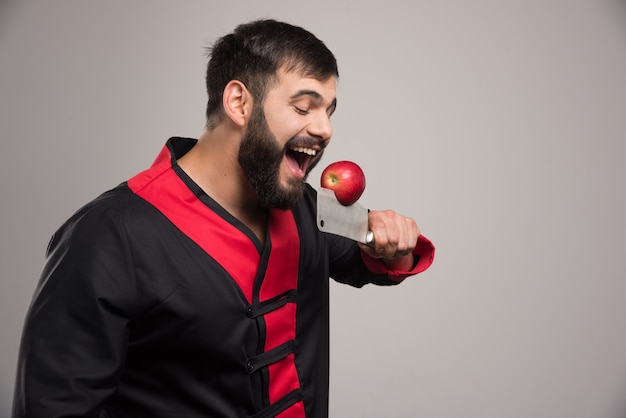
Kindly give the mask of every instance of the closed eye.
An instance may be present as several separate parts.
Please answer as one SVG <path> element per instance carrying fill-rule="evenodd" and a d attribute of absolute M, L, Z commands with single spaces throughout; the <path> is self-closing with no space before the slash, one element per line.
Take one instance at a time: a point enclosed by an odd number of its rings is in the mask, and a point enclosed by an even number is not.
<path fill-rule="evenodd" d="M 305 115 L 309 114 L 310 111 L 307 109 L 303 109 L 296 106 L 294 106 L 295 111 L 299 114 L 301 115 Z"/>

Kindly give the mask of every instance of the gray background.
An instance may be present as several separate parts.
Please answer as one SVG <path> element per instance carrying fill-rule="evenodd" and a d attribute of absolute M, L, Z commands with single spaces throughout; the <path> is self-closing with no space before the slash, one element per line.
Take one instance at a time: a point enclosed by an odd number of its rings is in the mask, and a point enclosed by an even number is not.
<path fill-rule="evenodd" d="M 332 286 L 331 417 L 515 417 L 626 418 L 626 190 L 626 4 L 616 0 L 344 1 L 289 2 L 231 1 L 7 1 L 0 4 L 0 186 L 2 209 L 0 228 L 2 279 L 0 283 L 0 417 L 8 414 L 22 322 L 44 260 L 46 243 L 56 228 L 82 204 L 148 166 L 169 135 L 199 136 L 204 122 L 204 47 L 239 23 L 260 17 L 274 17 L 302 25 L 317 34 L 335 53 L 340 63 L 339 106 L 334 118 L 335 136 L 324 163 L 347 158 L 362 164 L 369 182 L 362 201 L 371 208 L 392 208 L 416 218 L 424 233 L 437 244 L 437 261 L 429 271 L 394 288 Z M 321 166 L 310 178 L 317 187 Z"/>

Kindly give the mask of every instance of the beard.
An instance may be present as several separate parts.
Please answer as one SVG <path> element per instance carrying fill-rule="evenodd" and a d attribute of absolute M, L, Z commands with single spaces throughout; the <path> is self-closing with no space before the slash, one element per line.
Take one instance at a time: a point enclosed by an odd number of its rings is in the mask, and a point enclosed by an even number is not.
<path fill-rule="evenodd" d="M 304 180 L 289 178 L 287 184 L 283 186 L 280 180 L 280 166 L 289 148 L 294 144 L 310 144 L 315 141 L 311 138 L 295 137 L 288 141 L 286 147 L 281 147 L 276 138 L 271 132 L 267 123 L 264 112 L 260 106 L 255 106 L 248 125 L 239 148 L 238 161 L 249 183 L 255 192 L 262 206 L 268 208 L 275 208 L 283 210 L 294 207 L 301 198 L 305 189 L 304 181 L 321 157 L 321 151 L 316 158 L 311 160 L 309 165 L 306 169 L 306 174 Z"/>

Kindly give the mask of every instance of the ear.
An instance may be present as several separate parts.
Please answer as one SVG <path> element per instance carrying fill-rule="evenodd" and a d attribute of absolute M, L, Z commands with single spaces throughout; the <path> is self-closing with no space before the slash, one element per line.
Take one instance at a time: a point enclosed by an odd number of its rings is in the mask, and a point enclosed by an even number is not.
<path fill-rule="evenodd" d="M 231 80 L 226 86 L 223 93 L 223 103 L 224 111 L 235 124 L 241 127 L 245 126 L 250 115 L 253 103 L 251 94 L 243 83 L 237 80 Z"/>

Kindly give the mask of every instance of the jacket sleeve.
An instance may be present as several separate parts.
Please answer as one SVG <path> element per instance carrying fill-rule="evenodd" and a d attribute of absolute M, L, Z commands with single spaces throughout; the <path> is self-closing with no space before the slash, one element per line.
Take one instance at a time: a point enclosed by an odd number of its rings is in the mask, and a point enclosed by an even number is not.
<path fill-rule="evenodd" d="M 118 214 L 114 210 L 103 211 L 83 209 L 59 229 L 49 244 L 47 261 L 25 320 L 20 350 L 13 409 L 13 418 L 50 418 L 76 416 L 98 418 L 103 402 L 114 393 L 120 374 L 126 350 L 129 320 L 136 298 L 133 265 L 124 227 Z"/>
<path fill-rule="evenodd" d="M 421 235 L 413 252 L 415 260 L 413 268 L 409 271 L 390 270 L 378 259 L 373 258 L 362 252 L 356 244 L 351 240 L 326 233 L 329 247 L 330 261 L 330 275 L 336 281 L 357 287 L 361 287 L 369 283 L 380 285 L 397 285 L 407 277 L 420 273 L 427 269 L 433 263 L 435 250 L 432 241 Z"/>
<path fill-rule="evenodd" d="M 413 250 L 414 262 L 413 267 L 410 271 L 390 270 L 378 259 L 372 257 L 362 252 L 361 255 L 364 262 L 370 271 L 377 273 L 385 273 L 393 281 L 398 283 L 402 281 L 407 277 L 423 272 L 430 267 L 434 260 L 435 248 L 431 241 L 421 234 L 418 238 L 415 248 Z"/>

